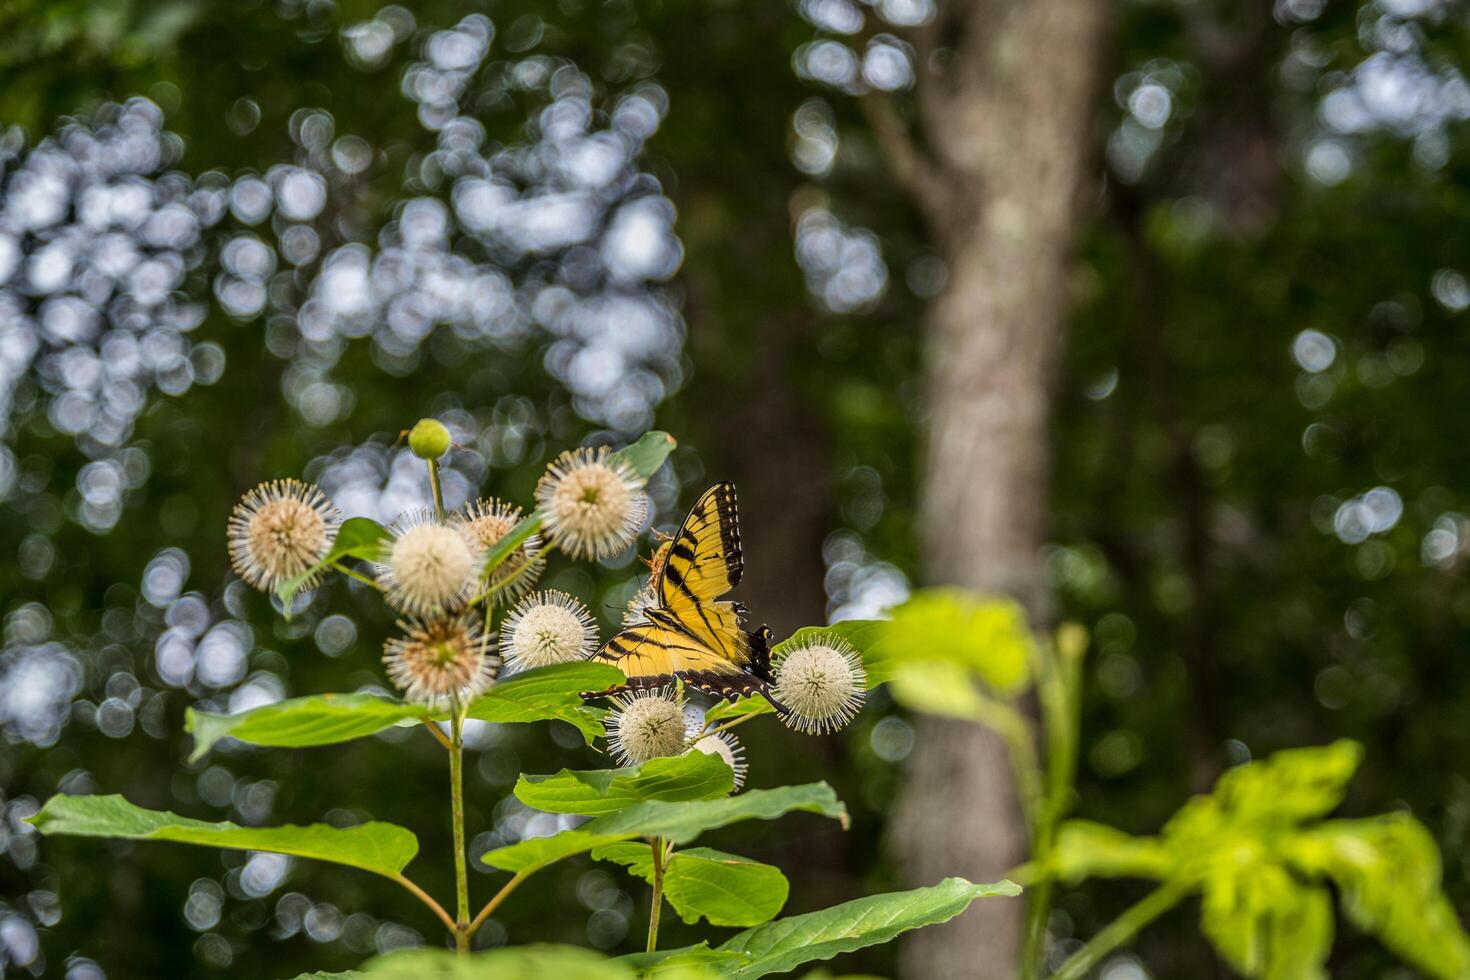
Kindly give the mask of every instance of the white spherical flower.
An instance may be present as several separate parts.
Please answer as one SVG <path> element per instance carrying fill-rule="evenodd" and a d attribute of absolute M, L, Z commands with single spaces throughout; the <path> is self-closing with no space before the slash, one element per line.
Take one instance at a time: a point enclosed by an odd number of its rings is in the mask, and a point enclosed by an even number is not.
<path fill-rule="evenodd" d="M 592 615 L 585 605 L 574 597 L 556 590 L 546 590 L 527 595 L 504 620 L 501 630 L 502 647 L 512 668 L 517 670 L 533 668 L 585 659 L 592 655 L 597 646 L 597 630 Z"/>
<path fill-rule="evenodd" d="M 700 736 L 692 745 L 695 750 L 720 757 L 732 770 L 733 778 L 733 791 L 738 791 L 744 786 L 748 770 L 744 748 L 738 737 L 732 732 L 717 731 Z"/>
<path fill-rule="evenodd" d="M 227 540 L 232 567 L 251 586 L 269 593 L 279 584 L 304 573 L 330 552 L 341 523 L 341 513 L 316 486 L 289 479 L 261 484 L 244 495 L 233 511 L 228 523 Z M 304 584 L 312 588 L 320 579 L 319 572 Z"/>
<path fill-rule="evenodd" d="M 468 601 L 477 583 L 473 551 L 459 531 L 436 522 L 429 511 L 407 514 L 389 528 L 391 536 L 384 544 L 378 568 L 378 580 L 385 590 L 385 599 L 396 609 L 425 619 L 455 612 Z"/>
<path fill-rule="evenodd" d="M 475 616 L 461 619 L 398 623 L 405 635 L 386 641 L 384 648 L 384 660 L 389 678 L 408 700 L 437 707 L 468 702 L 489 688 L 497 677 L 500 662 L 493 639 L 483 634 Z"/>
<path fill-rule="evenodd" d="M 584 448 L 565 452 L 550 465 L 536 487 L 536 497 L 548 535 L 561 549 L 574 558 L 606 558 L 622 552 L 633 542 L 648 515 L 648 499 L 643 490 L 644 481 L 627 462 L 612 461 L 610 451 L 603 447 L 598 449 Z"/>
<path fill-rule="evenodd" d="M 859 655 L 853 647 L 835 634 L 819 634 L 799 645 L 785 649 L 773 658 L 774 683 L 770 694 L 788 710 L 782 717 L 787 726 L 808 733 L 823 733 L 843 728 L 862 706 L 866 693 L 866 674 Z"/>
<path fill-rule="evenodd" d="M 621 764 L 627 766 L 640 765 L 654 758 L 679 755 L 686 749 L 686 735 L 683 705 L 671 688 L 630 692 L 615 699 L 613 711 L 605 723 L 609 748 Z"/>
<path fill-rule="evenodd" d="M 647 625 L 650 621 L 649 610 L 658 607 L 658 599 L 651 586 L 645 586 L 639 590 L 627 604 L 623 621 L 623 627 L 627 628 L 638 625 Z"/>
<path fill-rule="evenodd" d="M 473 501 L 465 506 L 455 517 L 454 522 L 475 555 L 475 565 L 478 570 L 489 551 L 505 537 L 524 518 L 521 509 L 509 503 L 495 499 Z M 542 544 L 539 534 L 532 534 L 499 564 L 488 580 L 488 587 L 496 590 L 496 600 L 501 603 L 513 601 L 531 588 L 545 567 L 545 557 L 539 554 Z"/>

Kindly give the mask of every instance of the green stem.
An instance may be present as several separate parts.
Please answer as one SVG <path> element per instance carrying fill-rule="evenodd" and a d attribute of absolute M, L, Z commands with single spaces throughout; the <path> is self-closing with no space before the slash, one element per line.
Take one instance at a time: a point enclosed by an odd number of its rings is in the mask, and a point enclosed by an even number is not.
<path fill-rule="evenodd" d="M 436 459 L 426 459 L 436 516 L 439 521 L 443 522 L 446 516 L 444 507 L 438 463 Z"/>
<path fill-rule="evenodd" d="M 457 949 L 461 954 L 469 952 L 471 938 L 465 839 L 463 787 L 463 708 L 456 702 L 453 707 L 451 716 L 450 759 L 457 912 L 454 929 Z"/>
<path fill-rule="evenodd" d="M 650 843 L 653 872 L 653 889 L 646 951 L 650 953 L 656 951 L 661 909 L 663 902 L 663 882 L 666 865 L 664 852 L 665 844 L 662 838 L 654 838 Z"/>
<path fill-rule="evenodd" d="M 433 911 L 436 915 L 452 932 L 455 928 L 455 924 L 443 907 L 418 885 L 399 872 L 391 878 L 407 889 Z"/>
<path fill-rule="evenodd" d="M 1105 956 L 1134 937 L 1139 931 L 1175 905 L 1187 894 L 1188 889 L 1178 884 L 1167 883 L 1154 890 L 1115 919 L 1081 949 L 1067 960 L 1057 972 L 1052 975 L 1051 980 L 1080 980 Z"/>
<path fill-rule="evenodd" d="M 552 550 L 552 544 L 547 544 L 532 555 L 512 574 L 503 581 L 488 587 L 470 601 L 472 605 L 502 593 L 523 576 Z M 485 579 L 492 575 L 495 569 L 491 568 L 483 572 Z"/>
<path fill-rule="evenodd" d="M 333 561 L 330 566 L 348 576 L 381 591 L 382 588 L 376 580 L 348 566 L 344 565 L 339 561 Z"/>
<path fill-rule="evenodd" d="M 476 933 L 495 910 L 516 887 L 527 877 L 527 873 L 516 873 L 487 903 L 469 924 L 468 931 L 471 936 Z"/>
<path fill-rule="evenodd" d="M 713 727 L 707 722 L 695 735 L 690 741 L 690 745 L 706 737 L 718 734 L 762 716 L 757 714 L 750 714 L 735 719 L 724 725 L 717 724 Z"/>

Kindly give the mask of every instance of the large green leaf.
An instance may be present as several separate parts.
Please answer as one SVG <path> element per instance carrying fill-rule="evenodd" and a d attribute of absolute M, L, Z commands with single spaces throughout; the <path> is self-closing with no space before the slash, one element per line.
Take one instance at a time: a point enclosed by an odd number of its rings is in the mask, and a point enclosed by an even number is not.
<path fill-rule="evenodd" d="M 1437 846 L 1426 829 L 1406 813 L 1367 819 L 1328 821 L 1293 836 L 1286 846 L 1289 861 L 1302 872 L 1329 877 L 1339 889 L 1346 918 L 1366 932 L 1377 935 L 1386 947 L 1425 973 L 1442 978 L 1470 976 L 1470 942 L 1454 910 L 1441 891 L 1441 866 Z"/>
<path fill-rule="evenodd" d="M 888 942 L 908 930 L 945 922 L 964 911 L 975 899 L 993 896 L 1015 896 L 1021 889 L 1009 880 L 991 884 L 974 884 L 960 878 L 947 879 L 936 886 L 866 897 L 814 912 L 780 919 L 746 930 L 717 947 L 717 951 L 741 953 L 745 961 L 720 964 L 725 976 L 748 979 L 789 971 L 809 962 L 829 959 L 838 954 Z"/>
<path fill-rule="evenodd" d="M 379 555 L 382 542 L 390 536 L 385 528 L 368 518 L 354 517 L 343 522 L 331 549 L 324 558 L 299 575 L 278 584 L 276 591 L 282 603 L 284 614 L 289 617 L 294 596 L 307 582 L 327 567 L 345 557 L 353 557 L 365 560 L 375 560 Z"/>
<path fill-rule="evenodd" d="M 722 798 L 733 790 L 733 772 L 720 757 L 702 752 L 689 752 L 679 756 L 653 759 L 639 767 L 577 771 L 564 769 L 552 776 L 520 776 L 514 791 L 519 801 L 541 811 L 598 816 L 618 811 L 636 803 L 652 800 L 673 801 Z"/>
<path fill-rule="evenodd" d="M 1362 758 L 1362 747 L 1351 740 L 1340 740 L 1325 746 L 1290 749 L 1276 752 L 1264 759 L 1231 769 L 1222 776 L 1211 794 L 1235 821 L 1258 821 L 1272 824 L 1293 823 L 1325 815 L 1339 805 Z"/>
<path fill-rule="evenodd" d="M 778 868 L 738 856 L 707 848 L 691 848 L 675 852 L 664 874 L 664 897 L 686 923 L 693 924 L 703 917 L 716 926 L 753 926 L 769 921 L 782 909 L 789 892 L 789 882 Z M 631 872 L 649 882 L 653 881 L 652 851 L 646 843 L 623 842 L 592 850 L 593 859 L 612 861 L 627 866 Z"/>
<path fill-rule="evenodd" d="M 367 693 L 343 694 L 329 693 L 285 700 L 238 713 L 225 715 L 187 709 L 185 728 L 196 737 L 190 761 L 200 759 L 222 738 L 228 736 L 253 745 L 280 747 L 302 747 L 334 744 L 371 735 L 402 722 L 424 720 L 432 715 L 423 705 L 392 701 Z"/>
<path fill-rule="evenodd" d="M 393 701 L 367 693 L 339 694 L 330 693 L 285 700 L 236 714 L 222 715 L 188 709 L 185 728 L 196 736 L 192 759 L 198 759 L 226 735 L 249 744 L 276 747 L 307 747 L 334 744 L 371 735 L 395 725 L 446 717 L 419 704 Z M 621 681 L 624 675 L 611 665 L 581 662 L 545 667 L 518 673 L 496 684 L 469 707 L 468 717 L 490 722 L 521 723 L 555 719 L 565 721 L 581 730 L 588 741 L 603 734 L 602 720 L 607 710 L 584 704 L 580 691 Z"/>
<path fill-rule="evenodd" d="M 423 948 L 401 950 L 370 959 L 359 971 L 364 978 L 385 978 L 389 980 L 634 980 L 635 974 L 625 965 L 589 950 L 563 946 L 531 945 L 491 950 L 470 956 L 461 956 L 451 950 Z"/>
<path fill-rule="evenodd" d="M 215 847 L 265 851 L 337 863 L 395 878 L 417 853 L 418 843 L 412 832 L 392 824 L 373 822 L 345 828 L 322 825 L 249 828 L 226 822 L 211 823 L 138 807 L 119 796 L 53 796 L 29 821 L 43 834 L 168 841 Z"/>
<path fill-rule="evenodd" d="M 581 661 L 548 666 L 520 672 L 500 682 L 470 705 L 467 717 L 494 723 L 520 723 L 544 720 L 561 720 L 577 727 L 588 743 L 604 734 L 602 719 L 608 714 L 606 709 L 586 704 L 580 695 L 583 691 L 603 689 L 624 681 L 624 674 L 611 664 Z"/>
<path fill-rule="evenodd" d="M 1334 921 L 1330 894 L 1323 888 L 1299 880 L 1278 864 L 1248 860 L 1240 864 L 1226 854 L 1219 863 L 1221 872 L 1205 878 L 1201 920 L 1203 931 L 1228 962 L 1244 976 L 1269 980 L 1319 980 L 1325 976 L 1325 962 L 1331 951 Z"/>
<path fill-rule="evenodd" d="M 959 589 L 931 589 L 918 592 L 893 611 L 893 618 L 884 624 L 879 636 L 884 658 L 894 665 L 914 660 L 943 660 L 957 664 L 972 672 L 1000 697 L 1012 697 L 1027 688 L 1034 659 L 1033 639 L 1024 611 L 1010 599 L 977 596 Z"/>
<path fill-rule="evenodd" d="M 753 790 L 725 799 L 678 802 L 653 801 L 640 803 L 548 837 L 530 839 L 487 852 L 479 858 L 488 865 L 526 875 L 564 857 L 625 840 L 643 837 L 663 837 L 679 844 L 691 841 L 704 831 L 749 819 L 772 819 L 793 811 L 811 811 L 847 823 L 847 811 L 826 783 L 815 783 L 769 790 Z"/>

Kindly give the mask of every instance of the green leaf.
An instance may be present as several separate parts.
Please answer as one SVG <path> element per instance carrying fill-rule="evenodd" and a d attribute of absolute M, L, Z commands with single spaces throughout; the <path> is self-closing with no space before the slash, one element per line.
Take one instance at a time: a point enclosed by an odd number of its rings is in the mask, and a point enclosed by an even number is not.
<path fill-rule="evenodd" d="M 468 717 L 494 723 L 523 723 L 544 720 L 561 720 L 578 727 L 589 744 L 596 738 L 604 735 L 602 720 L 608 713 L 606 709 L 586 704 L 580 696 L 582 691 L 600 690 L 625 681 L 623 673 L 611 664 L 580 662 L 558 664 L 519 672 L 498 683 L 469 706 Z"/>
<path fill-rule="evenodd" d="M 963 665 L 949 661 L 930 659 L 911 659 L 895 665 L 888 687 L 895 700 L 914 711 L 979 723 L 986 717 L 988 705 L 995 703 L 984 697 L 974 681 L 973 674 Z"/>
<path fill-rule="evenodd" d="M 528 945 L 496 949 L 462 957 L 452 950 L 424 948 L 398 950 L 369 960 L 359 971 L 365 978 L 386 978 L 390 980 L 635 980 L 636 976 L 630 967 L 589 950 L 566 946 Z"/>
<path fill-rule="evenodd" d="M 789 894 L 789 883 L 779 868 L 731 854 L 706 848 L 692 848 L 675 853 L 665 874 L 664 895 L 686 924 L 695 924 L 702 916 L 713 926 L 747 927 L 767 922 L 780 912 Z"/>
<path fill-rule="evenodd" d="M 838 954 L 885 943 L 910 930 L 947 921 L 964 911 L 976 898 L 1018 895 L 1021 889 L 1010 881 L 977 885 L 960 878 L 950 878 L 935 886 L 862 898 L 816 912 L 784 918 L 746 930 L 717 947 L 717 951 L 742 953 L 747 958 L 742 964 L 721 964 L 721 971 L 728 977 L 749 979 L 790 971 L 805 963 L 829 959 Z"/>
<path fill-rule="evenodd" d="M 547 812 L 597 816 L 618 811 L 636 803 L 652 800 L 676 801 L 727 797 L 733 789 L 733 773 L 720 757 L 700 752 L 689 752 L 680 756 L 654 759 L 639 767 L 582 771 L 563 770 L 552 776 L 520 776 L 514 791 L 517 798 L 528 806 Z"/>
<path fill-rule="evenodd" d="M 617 958 L 617 962 L 630 966 L 641 975 L 654 975 L 666 980 L 671 972 L 682 972 L 690 968 L 715 967 L 709 972 L 716 976 L 724 976 L 719 967 L 723 964 L 741 961 L 745 958 L 742 953 L 711 949 L 706 941 L 692 946 L 673 949 L 627 954 Z"/>
<path fill-rule="evenodd" d="M 659 469 L 677 444 L 673 436 L 663 431 L 650 431 L 644 433 L 638 440 L 612 454 L 611 459 L 628 462 L 636 472 L 645 480 L 652 477 Z"/>
<path fill-rule="evenodd" d="M 1162 880 L 1171 874 L 1175 863 L 1173 854 L 1158 838 L 1133 836 L 1105 825 L 1083 820 L 1070 820 L 1060 825 L 1052 856 L 1051 874 L 1065 881 L 1077 882 L 1089 877 L 1136 877 Z"/>
<path fill-rule="evenodd" d="M 1300 881 L 1279 865 L 1265 861 L 1238 865 L 1232 862 L 1222 868 L 1225 872 L 1205 879 L 1201 921 L 1204 932 L 1228 962 L 1245 976 L 1276 980 L 1318 980 L 1325 977 L 1325 962 L 1332 948 L 1334 921 L 1330 895 L 1325 889 Z"/>
<path fill-rule="evenodd" d="M 1293 836 L 1286 846 L 1289 861 L 1302 872 L 1329 877 L 1339 889 L 1345 916 L 1360 929 L 1374 935 L 1390 950 L 1429 975 L 1445 978 L 1470 976 L 1470 941 L 1441 888 L 1441 865 L 1437 846 L 1427 830 L 1409 815 L 1400 813 L 1370 819 L 1328 821 Z"/>
<path fill-rule="evenodd" d="M 307 747 L 334 744 L 372 735 L 395 725 L 448 717 L 415 703 L 394 701 L 368 693 L 340 694 L 329 693 L 285 700 L 227 716 L 189 709 L 186 713 L 186 729 L 197 738 L 191 759 L 199 759 L 222 738 L 228 736 L 249 744 L 273 747 Z M 568 722 L 582 731 L 588 742 L 604 733 L 601 721 L 607 710 L 584 704 L 580 691 L 619 683 L 624 675 L 613 666 L 579 661 L 520 672 L 496 684 L 469 707 L 468 717 L 499 723 L 523 723 L 554 719 Z"/>
<path fill-rule="evenodd" d="M 1024 692 L 1030 681 L 1030 666 L 1034 660 L 1034 640 L 1023 609 L 1010 599 L 977 596 L 959 589 L 928 589 L 916 593 L 893 611 L 893 619 L 885 623 L 879 635 L 884 658 L 895 665 L 913 660 L 946 660 L 975 673 L 998 696 L 1009 698 Z"/>
<path fill-rule="evenodd" d="M 769 790 L 752 790 L 726 799 L 679 802 L 650 801 L 634 805 L 549 837 L 530 839 L 487 852 L 479 858 L 488 865 L 526 875 L 564 857 L 625 840 L 643 837 L 664 837 L 678 844 L 687 843 L 707 830 L 750 819 L 773 819 L 791 811 L 814 812 L 848 824 L 847 811 L 826 783 L 815 783 Z"/>
<path fill-rule="evenodd" d="M 664 874 L 664 897 L 686 923 L 695 924 L 702 916 L 715 926 L 753 926 L 769 921 L 784 905 L 789 892 L 789 883 L 778 868 L 738 856 L 707 848 L 691 848 L 675 852 Z M 651 883 L 653 879 L 652 852 L 648 844 L 624 842 L 593 849 L 592 858 L 626 865 L 633 874 Z"/>
<path fill-rule="evenodd" d="M 323 825 L 248 828 L 225 822 L 211 823 L 138 807 L 119 796 L 57 796 L 52 797 L 30 821 L 42 834 L 170 841 L 207 846 L 272 852 L 341 864 L 395 878 L 417 853 L 419 843 L 410 831 L 388 823 L 372 822 L 346 828 Z"/>
<path fill-rule="evenodd" d="M 279 583 L 276 590 L 283 606 L 284 615 L 289 616 L 294 596 L 307 582 L 328 566 L 345 557 L 353 557 L 365 560 L 372 560 L 378 557 L 382 542 L 389 537 L 389 531 L 369 518 L 356 517 L 347 519 L 340 527 L 332 548 L 324 558 L 296 577 Z"/>
<path fill-rule="evenodd" d="M 391 701 L 373 694 L 333 694 L 329 693 L 285 700 L 234 714 L 219 714 L 187 709 L 185 729 L 196 737 L 191 762 L 200 759 L 222 738 L 228 736 L 253 745 L 277 747 L 302 747 L 328 745 L 368 736 L 405 721 L 414 722 L 429 718 L 432 713 L 422 705 Z"/>
<path fill-rule="evenodd" d="M 1274 753 L 1265 759 L 1231 769 L 1222 776 L 1211 794 L 1235 821 L 1262 821 L 1273 824 L 1298 822 L 1327 814 L 1341 803 L 1347 785 L 1362 760 L 1362 747 L 1351 740 L 1340 740 L 1327 746 L 1291 749 Z"/>

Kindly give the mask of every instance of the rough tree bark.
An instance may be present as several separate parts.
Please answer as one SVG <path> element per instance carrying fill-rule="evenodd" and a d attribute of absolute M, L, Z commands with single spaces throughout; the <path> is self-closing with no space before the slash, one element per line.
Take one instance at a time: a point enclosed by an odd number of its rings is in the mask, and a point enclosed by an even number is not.
<path fill-rule="evenodd" d="M 1109 0 L 984 0 L 940 5 L 938 18 L 914 38 L 921 67 L 916 95 L 923 148 L 882 95 L 864 96 L 863 104 L 894 173 L 920 203 L 949 272 L 947 290 L 930 305 L 926 327 L 929 424 L 924 471 L 922 531 L 928 581 L 1015 596 L 1039 619 L 1044 617 L 1045 595 L 1039 551 L 1045 536 L 1050 459 L 1048 426 L 1055 360 L 1068 292 L 1069 264 L 1086 164 L 1091 157 L 1091 122 Z M 1026 840 L 1004 749 L 995 737 L 975 726 L 924 718 L 920 724 L 892 839 L 913 884 L 931 884 L 948 874 L 991 881 L 1024 860 Z M 916 932 L 903 951 L 906 977 L 1007 979 L 1015 975 L 1023 906 L 1018 902 L 983 902 L 947 926 Z"/>

